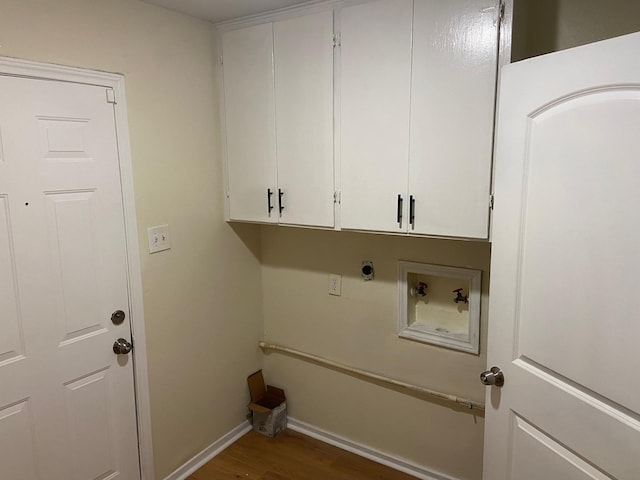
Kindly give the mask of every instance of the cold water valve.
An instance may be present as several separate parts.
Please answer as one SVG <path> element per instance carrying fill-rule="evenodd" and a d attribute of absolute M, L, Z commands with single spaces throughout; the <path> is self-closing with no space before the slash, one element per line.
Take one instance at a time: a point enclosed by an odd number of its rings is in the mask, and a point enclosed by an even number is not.
<path fill-rule="evenodd" d="M 456 303 L 461 303 L 468 304 L 468 295 L 463 295 L 463 288 L 460 288 L 453 290 L 453 293 L 456 293 L 456 297 L 452 300 Z"/>

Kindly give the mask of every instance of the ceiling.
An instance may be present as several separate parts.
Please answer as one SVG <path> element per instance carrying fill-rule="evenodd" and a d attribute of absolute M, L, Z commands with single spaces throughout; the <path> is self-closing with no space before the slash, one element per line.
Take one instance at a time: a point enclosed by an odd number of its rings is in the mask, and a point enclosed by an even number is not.
<path fill-rule="evenodd" d="M 309 2 L 302 0 L 143 0 L 145 3 L 152 4 L 180 12 L 216 23 L 222 21 L 240 17 L 262 13 L 272 10 Z"/>

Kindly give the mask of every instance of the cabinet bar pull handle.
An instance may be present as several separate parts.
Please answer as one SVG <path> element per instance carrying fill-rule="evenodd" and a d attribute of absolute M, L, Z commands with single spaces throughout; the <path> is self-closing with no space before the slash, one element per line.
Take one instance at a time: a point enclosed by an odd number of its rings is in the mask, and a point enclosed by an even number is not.
<path fill-rule="evenodd" d="M 270 214 L 272 209 L 274 208 L 271 203 L 271 197 L 273 194 L 274 193 L 270 190 L 272 189 L 267 189 L 267 193 L 268 209 L 268 213 Z"/>
<path fill-rule="evenodd" d="M 415 198 L 411 195 L 410 195 L 409 216 L 409 222 L 414 229 L 415 226 Z"/>
<path fill-rule="evenodd" d="M 397 222 L 401 227 L 402 223 L 402 210 L 403 200 L 401 194 L 398 194 L 397 199 Z"/>
<path fill-rule="evenodd" d="M 285 207 L 284 206 L 282 201 L 282 197 L 284 194 L 284 192 L 280 189 L 278 189 L 278 195 L 279 213 L 281 214 Z"/>

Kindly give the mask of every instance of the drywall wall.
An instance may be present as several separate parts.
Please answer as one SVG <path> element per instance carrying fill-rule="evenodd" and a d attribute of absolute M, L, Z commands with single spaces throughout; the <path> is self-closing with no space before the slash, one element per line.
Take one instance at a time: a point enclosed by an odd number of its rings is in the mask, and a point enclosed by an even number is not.
<path fill-rule="evenodd" d="M 418 385 L 466 397 L 483 403 L 485 390 L 477 378 L 485 366 L 490 250 L 489 243 L 440 240 L 343 232 L 320 231 L 264 226 L 262 232 L 265 340 Z M 410 395 L 282 354 L 273 353 L 265 355 L 265 377 L 269 383 L 286 388 L 290 416 L 352 440 L 461 479 L 472 480 L 481 479 L 484 418 L 467 409 Z M 481 352 L 478 356 L 398 338 L 397 333 L 397 260 L 404 260 L 479 269 L 483 271 L 481 318 Z M 328 273 L 342 274 L 342 296 L 328 295 Z M 375 277 L 374 281 L 364 281 L 359 277 L 362 260 L 374 261 Z"/>
<path fill-rule="evenodd" d="M 395 237 L 343 232 L 329 232 L 263 227 L 262 238 L 265 340 L 413 383 L 483 401 L 484 393 L 477 376 L 485 367 L 490 245 L 481 243 Z M 482 470 L 483 418 L 447 405 L 418 398 L 289 356 L 273 353 L 265 355 L 265 375 L 270 383 L 286 388 L 291 416 L 357 442 L 407 459 L 460 479 L 480 479 Z M 482 340 L 480 357 L 400 339 L 396 334 L 397 309 L 396 264 L 399 259 L 482 269 L 483 273 Z M 513 59 L 517 60 L 640 30 L 640 3 L 636 0 L 515 0 Z M 376 280 L 364 283 L 359 277 L 360 261 L 372 259 L 376 267 Z M 329 273 L 343 274 L 342 297 L 334 297 L 327 294 Z"/>
<path fill-rule="evenodd" d="M 250 226 L 231 227 L 224 223 L 215 67 L 214 29 L 210 24 L 134 0 L 3 0 L 0 4 L 0 55 L 124 73 L 126 84 L 143 277 L 156 477 L 161 479 L 244 420 L 248 399 L 245 378 L 261 365 L 261 355 L 256 346 L 262 330 L 259 243 L 259 230 Z M 172 250 L 149 256 L 146 244 L 146 227 L 166 223 L 170 225 Z"/>
<path fill-rule="evenodd" d="M 640 1 L 634 0 L 514 0 L 513 41 L 512 57 L 514 61 L 634 32 L 640 31 Z"/>

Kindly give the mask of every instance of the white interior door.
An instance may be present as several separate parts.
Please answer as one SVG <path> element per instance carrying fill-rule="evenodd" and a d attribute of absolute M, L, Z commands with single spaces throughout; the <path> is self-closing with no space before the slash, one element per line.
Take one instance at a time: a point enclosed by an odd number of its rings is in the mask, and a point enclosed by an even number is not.
<path fill-rule="evenodd" d="M 590 479 L 637 480 L 640 476 L 640 348 L 640 306 L 637 293 L 640 270 L 640 134 L 640 33 L 520 62 L 503 68 L 500 98 L 496 176 L 488 362 L 504 370 L 505 387 L 491 387 L 487 395 L 484 470 L 485 480 Z"/>
<path fill-rule="evenodd" d="M 130 340 L 129 320 L 114 326 L 110 317 L 116 309 L 129 314 L 123 214 L 113 105 L 108 103 L 106 88 L 61 82 L 0 76 L 0 313 L 0 478 L 27 480 L 139 479 L 132 357 L 114 354 L 112 344 L 120 337 Z"/>
<path fill-rule="evenodd" d="M 279 223 L 331 227 L 334 223 L 333 100 L 333 12 L 331 10 L 275 22 L 273 26 L 274 48 L 277 165 L 278 187 L 282 193 L 282 211 Z"/>
<path fill-rule="evenodd" d="M 408 170 L 411 64 L 411 37 L 413 0 L 379 0 L 345 7 L 341 12 L 341 147 L 341 223 L 343 228 L 398 232 L 407 230 L 407 180 Z"/>
<path fill-rule="evenodd" d="M 225 32 L 222 37 L 224 94 L 225 132 L 227 163 L 229 216 L 231 220 L 253 221 L 274 223 L 278 222 L 277 195 L 273 53 L 273 31 L 271 22 L 246 28 Z"/>

